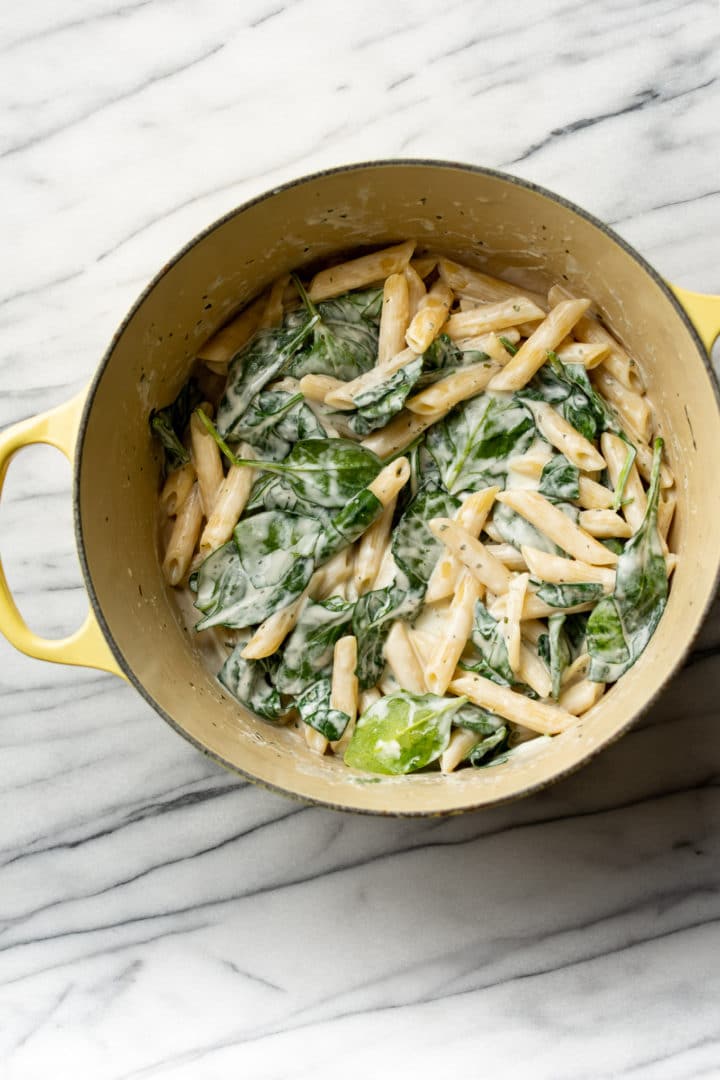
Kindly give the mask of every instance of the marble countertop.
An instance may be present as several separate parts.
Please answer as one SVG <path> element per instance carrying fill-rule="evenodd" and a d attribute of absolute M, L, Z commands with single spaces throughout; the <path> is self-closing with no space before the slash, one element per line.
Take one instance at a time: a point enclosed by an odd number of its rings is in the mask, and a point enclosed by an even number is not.
<path fill-rule="evenodd" d="M 109 676 L 35 662 L 0 644 L 0 1070 L 6 1080 L 248 1077 L 254 1080 L 457 1076 L 662 1080 L 720 1074 L 720 611 L 716 606 L 686 667 L 639 726 L 577 775 L 529 800 L 455 820 L 407 821 L 355 817 L 299 806 L 228 776 L 176 736 L 131 689 Z M 330 165 L 382 156 L 436 156 L 499 167 L 552 188 L 608 221 L 675 283 L 720 293 L 718 8 L 715 0 L 578 1 L 331 4 L 330 0 L 219 0 L 206 6 L 181 0 L 36 0 L 6 7 L 0 27 L 0 228 L 4 253 L 0 284 L 0 425 L 63 402 L 88 380 L 118 321 L 150 276 L 193 233 L 244 199 L 287 179 Z M 0 515 L 0 545 L 11 584 L 32 627 L 56 636 L 77 626 L 85 607 L 71 528 L 69 468 L 60 455 L 46 448 L 25 451 L 11 467 Z"/>

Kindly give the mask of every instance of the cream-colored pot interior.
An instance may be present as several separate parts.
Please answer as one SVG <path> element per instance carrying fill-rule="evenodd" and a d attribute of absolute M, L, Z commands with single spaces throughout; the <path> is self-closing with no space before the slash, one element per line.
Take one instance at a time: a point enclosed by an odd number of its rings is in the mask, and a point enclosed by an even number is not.
<path fill-rule="evenodd" d="M 150 287 L 119 332 L 91 392 L 79 447 L 78 520 L 89 583 L 98 612 L 127 672 L 160 712 L 186 737 L 225 764 L 286 793 L 345 808 L 396 813 L 453 812 L 514 797 L 546 783 L 573 768 L 619 734 L 650 701 L 691 642 L 713 589 L 718 567 L 718 523 L 720 519 L 720 472 L 715 468 L 720 440 L 718 404 L 702 351 L 680 309 L 657 277 L 600 225 L 544 193 L 501 176 L 449 165 L 407 162 L 359 166 L 303 180 L 239 209 L 191 244 Z M 279 274 L 338 251 L 409 238 L 495 273 L 522 267 L 538 291 L 557 280 L 598 302 L 613 329 L 637 358 L 659 418 L 678 485 L 678 505 L 673 540 L 680 557 L 665 615 L 645 655 L 611 692 L 573 728 L 534 755 L 486 769 L 391 778 L 353 774 L 339 759 L 314 757 L 294 735 L 250 715 L 226 695 L 202 662 L 191 635 L 182 628 L 172 597 L 161 576 L 154 528 L 160 457 L 147 431 L 149 410 L 171 401 L 184 381 L 197 348 L 241 306 Z"/>

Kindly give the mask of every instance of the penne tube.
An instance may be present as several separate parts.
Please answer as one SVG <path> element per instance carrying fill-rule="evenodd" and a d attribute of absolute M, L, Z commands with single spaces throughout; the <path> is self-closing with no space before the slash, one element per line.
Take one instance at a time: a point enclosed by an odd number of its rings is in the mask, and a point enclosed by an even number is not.
<path fill-rule="evenodd" d="M 561 678 L 561 686 L 568 687 L 586 677 L 590 666 L 590 655 L 586 652 L 579 655 L 563 672 Z"/>
<path fill-rule="evenodd" d="M 591 601 L 571 607 L 559 609 L 545 602 L 535 593 L 528 590 L 525 598 L 521 617 L 523 621 L 541 619 L 557 613 L 570 614 L 589 611 L 595 606 L 595 602 Z M 489 610 L 496 619 L 500 620 L 506 618 L 507 602 L 507 595 L 501 595 L 492 602 L 487 604 Z"/>
<path fill-rule="evenodd" d="M 305 398 L 311 401 L 324 403 L 327 395 L 335 391 L 342 391 L 348 384 L 331 376 L 318 374 L 307 374 L 300 379 L 298 387 Z"/>
<path fill-rule="evenodd" d="M 488 362 L 482 362 L 469 366 L 431 385 L 406 401 L 406 408 L 412 412 L 421 415 L 435 415 L 440 412 L 447 412 L 461 401 L 474 396 L 486 388 L 490 380 L 499 369 L 496 365 Z"/>
<path fill-rule="evenodd" d="M 408 283 L 404 273 L 395 273 L 387 277 L 384 284 L 383 303 L 380 322 L 378 344 L 378 367 L 382 368 L 405 348 L 405 337 L 410 321 L 410 313 Z"/>
<path fill-rule="evenodd" d="M 410 476 L 410 466 L 407 458 L 401 456 L 383 468 L 372 483 L 368 486 L 368 490 L 374 494 L 385 508 L 393 501 Z"/>
<path fill-rule="evenodd" d="M 503 543 L 492 543 L 486 545 L 486 550 L 502 563 L 509 570 L 519 572 L 523 572 L 528 569 L 524 559 L 519 551 L 509 543 L 501 542 Z"/>
<path fill-rule="evenodd" d="M 376 366 L 372 368 L 367 372 L 348 382 L 342 382 L 331 388 L 325 397 L 325 404 L 337 409 L 355 409 L 355 400 L 360 394 L 378 386 L 390 376 L 417 358 L 411 349 L 404 349 L 388 360 L 384 367 Z"/>
<path fill-rule="evenodd" d="M 542 295 L 522 288 L 504 280 L 467 267 L 442 257 L 438 262 L 439 277 L 459 295 L 487 302 L 501 301 L 518 295 L 533 302 L 544 311 L 547 305 L 545 299 Z"/>
<path fill-rule="evenodd" d="M 321 756 L 325 754 L 329 745 L 327 738 L 318 731 L 307 724 L 303 722 L 303 732 L 306 743 L 311 751 Z"/>
<path fill-rule="evenodd" d="M 441 755 L 439 760 L 441 772 L 446 774 L 454 771 L 470 752 L 482 739 L 482 735 L 468 729 L 459 728 L 452 731 L 449 743 L 446 749 Z"/>
<path fill-rule="evenodd" d="M 545 312 L 530 300 L 518 295 L 514 295 L 494 303 L 480 305 L 467 311 L 462 311 L 452 315 L 448 321 L 446 331 L 452 339 L 472 337 L 494 331 L 501 331 L 507 328 L 514 327 L 523 322 L 544 320 Z"/>
<path fill-rule="evenodd" d="M 296 626 L 304 604 L 311 592 L 312 580 L 298 598 L 290 604 L 274 612 L 259 625 L 241 652 L 242 658 L 255 660 L 265 658 L 274 654 L 281 646 L 286 638 Z"/>
<path fill-rule="evenodd" d="M 671 523 L 676 509 L 677 497 L 673 490 L 666 489 L 662 489 L 659 496 L 657 525 L 658 531 L 661 537 L 666 541 L 668 535 Z"/>
<path fill-rule="evenodd" d="M 379 281 L 383 281 L 390 275 L 403 272 L 409 261 L 415 246 L 413 241 L 406 241 L 397 245 L 356 258 L 327 269 L 319 271 L 313 278 L 308 289 L 308 294 L 311 301 L 317 302 L 338 296 L 347 291 L 369 286 Z"/>
<path fill-rule="evenodd" d="M 521 631 L 521 620 L 529 579 L 529 573 L 512 575 L 507 592 L 506 614 L 501 627 L 507 651 L 509 665 L 514 673 L 518 673 L 520 661 Z"/>
<path fill-rule="evenodd" d="M 507 720 L 521 725 L 541 734 L 558 734 L 570 727 L 575 721 L 575 717 L 562 706 L 532 700 L 521 694 L 474 673 L 465 672 L 456 676 L 449 685 L 449 690 L 454 694 L 466 696 L 474 703 L 493 712 Z"/>
<path fill-rule="evenodd" d="M 406 332 L 405 339 L 408 346 L 417 354 L 424 353 L 443 328 L 446 322 L 449 310 L 454 298 L 451 290 L 442 282 L 438 281 L 432 286 L 430 290 L 422 300 Z"/>
<path fill-rule="evenodd" d="M 440 649 L 431 659 L 426 669 L 425 678 L 428 691 L 440 695 L 445 694 L 472 631 L 475 605 L 480 595 L 480 585 L 472 574 L 466 571 L 461 578 L 451 604 L 446 627 Z"/>
<path fill-rule="evenodd" d="M 249 341 L 258 328 L 267 300 L 267 293 L 263 293 L 209 339 L 198 351 L 198 358 L 213 365 L 213 370 L 217 370 L 221 373 L 225 372 L 230 361 Z"/>
<path fill-rule="evenodd" d="M 538 428 L 549 443 L 565 455 L 567 459 L 579 469 L 586 472 L 598 472 L 606 467 L 606 462 L 590 441 L 583 436 L 548 403 L 537 401 L 528 403 L 535 418 Z"/>
<path fill-rule="evenodd" d="M 621 511 L 634 533 L 639 527 L 643 519 L 647 504 L 647 498 L 634 461 L 628 472 L 623 489 Z M 623 439 L 609 432 L 604 432 L 601 437 L 601 448 L 606 461 L 611 482 L 616 490 L 627 459 L 629 446 Z"/>
<path fill-rule="evenodd" d="M 648 445 L 638 441 L 634 443 L 636 451 L 635 464 L 639 474 L 648 484 L 651 478 L 653 458 L 653 452 Z M 673 487 L 675 482 L 673 473 L 663 461 L 660 467 L 660 487 L 663 488 Z"/>
<path fill-rule="evenodd" d="M 587 509 L 610 509 L 614 502 L 614 492 L 591 478 L 580 476 L 579 481 L 579 497 L 577 501 L 580 507 Z"/>
<path fill-rule="evenodd" d="M 623 423 L 624 427 L 635 440 L 648 443 L 652 435 L 652 415 L 647 399 L 624 386 L 604 367 L 595 372 L 593 378 L 594 384 L 615 409 Z"/>
<path fill-rule="evenodd" d="M 521 550 L 526 563 L 533 576 L 545 582 L 561 584 L 586 583 L 602 584 L 609 593 L 615 587 L 615 572 L 609 568 L 595 566 L 582 561 L 551 554 L 529 546 L 524 545 Z"/>
<path fill-rule="evenodd" d="M 411 644 L 406 625 L 402 620 L 396 620 L 391 627 L 384 646 L 384 657 L 399 686 L 410 693 L 425 694 L 427 690 L 424 674 L 416 653 Z"/>
<path fill-rule="evenodd" d="M 455 521 L 472 536 L 479 537 L 499 489 L 498 487 L 490 487 L 469 495 L 455 514 Z M 454 594 L 463 568 L 462 564 L 446 549 L 437 562 L 429 579 L 425 595 L 425 603 L 431 603 Z"/>
<path fill-rule="evenodd" d="M 579 512 L 578 524 L 591 535 L 599 539 L 618 538 L 627 538 L 631 536 L 633 531 L 628 522 L 611 509 L 590 509 Z"/>
<path fill-rule="evenodd" d="M 537 647 L 539 640 L 541 636 L 548 633 L 548 628 L 546 624 L 538 619 L 524 619 L 522 629 L 522 636 L 533 645 Z"/>
<path fill-rule="evenodd" d="M 196 477 L 193 464 L 189 462 L 170 473 L 166 480 L 160 495 L 160 507 L 168 517 L 176 516 L 192 490 Z"/>
<path fill-rule="evenodd" d="M 358 709 L 359 715 L 364 714 L 371 706 L 375 704 L 381 699 L 382 694 L 375 686 L 366 690 L 360 692 Z"/>
<path fill-rule="evenodd" d="M 587 314 L 575 325 L 574 334 L 579 342 L 606 346 L 609 350 L 602 364 L 620 383 L 636 392 L 642 392 L 643 386 L 640 373 L 634 361 L 614 337 L 591 315 Z M 548 294 L 549 302 L 554 305 L 563 300 L 573 299 L 573 294 L 563 286 L 553 285 Z"/>
<path fill-rule="evenodd" d="M 419 256 L 412 259 L 409 265 L 421 279 L 427 278 L 433 271 L 437 265 L 438 261 L 437 256 L 429 255 Z"/>
<path fill-rule="evenodd" d="M 511 354 L 495 332 L 491 332 L 477 336 L 462 339 L 456 343 L 463 352 L 473 351 L 484 352 L 498 365 L 503 366 L 509 362 Z M 520 333 L 515 329 L 508 329 L 501 336 L 512 345 L 520 340 Z"/>
<path fill-rule="evenodd" d="M 403 409 L 384 427 L 361 440 L 361 445 L 371 450 L 381 458 L 385 458 L 406 448 L 430 426 L 444 417 L 445 411 L 432 415 L 419 415 Z"/>
<path fill-rule="evenodd" d="M 502 502 L 531 523 L 549 539 L 573 557 L 600 566 L 614 565 L 617 561 L 617 555 L 576 525 L 556 506 L 538 492 L 527 490 L 508 490 L 498 494 L 497 501 Z"/>
<path fill-rule="evenodd" d="M 514 391 L 522 388 L 533 376 L 546 360 L 548 351 L 552 351 L 567 335 L 586 311 L 590 304 L 588 299 L 562 301 L 553 308 L 506 366 L 496 375 L 490 384 L 490 390 Z"/>
<path fill-rule="evenodd" d="M 351 722 L 355 721 L 357 715 L 358 693 L 358 681 L 355 673 L 357 662 L 357 639 L 352 635 L 347 635 L 338 639 L 334 646 L 330 704 L 331 708 L 339 710 L 349 716 Z"/>
<path fill-rule="evenodd" d="M 611 348 L 606 344 L 594 344 L 579 342 L 570 342 L 556 349 L 556 354 L 563 364 L 580 364 L 589 370 L 597 367 L 609 354 Z"/>
<path fill-rule="evenodd" d="M 209 519 L 224 478 L 222 462 L 218 445 L 197 415 L 193 413 L 190 420 L 191 451 L 205 517 Z M 203 411 L 207 413 L 207 407 L 203 405 Z"/>
<path fill-rule="evenodd" d="M 362 595 L 372 587 L 377 577 L 384 554 L 389 544 L 393 517 L 396 505 L 396 498 L 391 498 L 380 515 L 359 539 L 354 560 L 354 568 L 353 577 L 358 596 Z"/>
<path fill-rule="evenodd" d="M 201 554 L 208 555 L 229 540 L 236 525 L 247 503 L 255 477 L 255 470 L 242 466 L 231 466 L 219 488 L 215 502 L 200 539 L 199 549 Z M 255 456 L 251 446 L 243 445 L 241 449 L 241 456 L 247 458 Z"/>
<path fill-rule="evenodd" d="M 480 540 L 474 537 L 455 521 L 441 517 L 428 521 L 428 526 L 433 534 L 470 572 L 480 583 L 497 595 L 507 592 L 511 579 L 511 575 L 504 565 L 491 554 Z"/>
<path fill-rule="evenodd" d="M 273 328 L 279 325 L 283 319 L 283 298 L 291 276 L 286 274 L 279 278 L 273 283 L 258 325 L 258 329 Z"/>
<path fill-rule="evenodd" d="M 195 483 L 190 494 L 181 507 L 173 524 L 162 566 L 164 575 L 169 584 L 173 586 L 179 585 L 187 573 L 198 539 L 203 518 L 202 501 L 198 484 Z"/>
<path fill-rule="evenodd" d="M 558 703 L 560 707 L 575 716 L 579 716 L 585 713 L 597 703 L 605 692 L 605 684 L 591 681 L 587 679 L 582 679 L 561 691 Z"/>
<path fill-rule="evenodd" d="M 412 262 L 405 269 L 404 273 L 408 289 L 409 322 L 414 317 L 418 310 L 427 291 L 422 277 L 416 269 Z"/>
<path fill-rule="evenodd" d="M 354 565 L 353 552 L 353 547 L 348 546 L 337 552 L 314 573 L 309 584 L 309 593 L 313 599 L 325 599 L 337 593 L 341 585 L 346 585 L 351 577 Z"/>
<path fill-rule="evenodd" d="M 536 652 L 528 647 L 525 643 L 521 641 L 519 651 L 519 661 L 517 671 L 520 681 L 528 685 L 542 698 L 550 698 L 552 691 L 552 680 L 547 668 Z"/>
<path fill-rule="evenodd" d="M 539 440 L 527 453 L 513 457 L 508 462 L 509 468 L 512 472 L 535 479 L 540 479 L 544 466 L 551 460 L 553 455 L 549 446 Z"/>

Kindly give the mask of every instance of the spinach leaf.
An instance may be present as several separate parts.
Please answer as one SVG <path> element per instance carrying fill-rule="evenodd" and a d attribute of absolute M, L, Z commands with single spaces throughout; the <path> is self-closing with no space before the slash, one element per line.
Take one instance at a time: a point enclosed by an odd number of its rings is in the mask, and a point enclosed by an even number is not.
<path fill-rule="evenodd" d="M 370 489 L 363 489 L 350 499 L 346 506 L 328 520 L 320 519 L 320 508 L 315 508 L 314 515 L 319 518 L 322 528 L 316 549 L 316 558 L 319 565 L 342 548 L 355 542 L 380 515 L 384 508 L 382 503 Z"/>
<path fill-rule="evenodd" d="M 324 439 L 327 434 L 300 393 L 294 395 L 286 391 L 262 391 L 249 405 L 232 434 L 234 440 L 243 441 L 253 446 L 261 455 L 273 462 L 279 462 L 286 458 L 293 443 L 310 439 Z"/>
<path fill-rule="evenodd" d="M 318 731 L 330 741 L 334 741 L 342 737 L 350 718 L 344 711 L 331 708 L 331 679 L 323 678 L 311 684 L 297 700 L 296 705 L 301 718 L 304 722 Z"/>
<path fill-rule="evenodd" d="M 259 330 L 231 361 L 225 391 L 219 406 L 216 419 L 219 432 L 225 437 L 233 435 L 243 419 L 245 412 L 265 385 L 286 369 L 301 346 L 313 329 L 317 321 L 317 316 L 304 315 L 289 326 L 287 318 L 281 327 Z"/>
<path fill-rule="evenodd" d="M 165 464 L 168 469 L 173 469 L 189 462 L 190 457 L 181 440 L 193 411 L 202 400 L 203 396 L 196 379 L 192 378 L 186 382 L 173 402 L 168 406 L 150 413 L 149 422 L 152 433 L 160 440 L 165 452 Z"/>
<path fill-rule="evenodd" d="M 538 653 L 548 667 L 552 681 L 552 695 L 555 700 L 559 698 L 562 674 L 571 661 L 571 649 L 564 631 L 565 615 L 559 614 L 550 616 L 548 620 L 549 633 L 541 635 L 538 641 Z"/>
<path fill-rule="evenodd" d="M 438 758 L 448 745 L 453 717 L 468 698 L 445 698 L 430 694 L 418 695 L 400 691 L 379 700 L 359 718 L 344 757 L 345 763 L 351 767 L 390 775 L 405 774 L 424 767 Z"/>
<path fill-rule="evenodd" d="M 356 671 L 361 691 L 375 686 L 381 677 L 385 664 L 383 652 L 385 641 L 393 621 L 397 619 L 411 620 L 421 609 L 424 592 L 396 578 L 395 582 L 381 589 L 366 593 L 357 600 L 353 614 L 352 627 L 358 643 L 358 657 Z"/>
<path fill-rule="evenodd" d="M 579 498 L 579 469 L 565 458 L 563 454 L 556 454 L 544 466 L 540 477 L 539 492 L 549 498 L 556 500 L 575 500 Z"/>
<path fill-rule="evenodd" d="M 405 572 L 411 582 L 424 589 L 443 550 L 443 546 L 429 530 L 427 523 L 435 517 L 452 517 L 460 505 L 460 501 L 443 490 L 429 485 L 422 487 L 408 505 L 393 531 L 391 549 L 397 565 Z"/>
<path fill-rule="evenodd" d="M 506 337 L 500 335 L 499 339 L 507 351 L 513 356 L 518 352 L 518 347 L 514 344 Z"/>
<path fill-rule="evenodd" d="M 483 735 L 493 734 L 501 726 L 505 724 L 504 719 L 486 709 L 468 702 L 453 716 L 453 726 L 470 730 Z"/>
<path fill-rule="evenodd" d="M 455 344 L 447 334 L 440 334 L 431 344 L 422 356 L 422 372 L 417 384 L 422 387 L 429 385 L 465 367 L 490 360 L 488 354 L 475 350 L 464 351 Z"/>
<path fill-rule="evenodd" d="M 493 616 L 479 599 L 475 604 L 472 642 L 476 651 L 460 660 L 459 666 L 465 670 L 473 671 L 501 685 L 510 686 L 516 680 L 510 664 L 506 645 L 499 622 Z"/>
<path fill-rule="evenodd" d="M 358 394 L 353 400 L 357 410 L 348 416 L 348 422 L 350 429 L 359 436 L 363 436 L 378 428 L 383 427 L 403 406 L 408 395 L 418 379 L 422 365 L 422 358 L 418 356 L 390 375 L 387 380 Z"/>
<path fill-rule="evenodd" d="M 509 457 L 523 453 L 531 443 L 536 430 L 530 410 L 518 398 L 505 399 L 484 393 L 462 403 L 443 420 L 429 428 L 426 437 L 426 446 L 436 461 L 445 489 L 454 494 L 476 490 L 495 483 L 504 484 L 507 474 Z"/>
<path fill-rule="evenodd" d="M 666 604 L 668 588 L 667 572 L 661 539 L 657 529 L 660 469 L 662 457 L 663 439 L 656 439 L 652 472 L 645 515 L 637 531 L 626 544 L 617 562 L 615 592 L 600 602 L 590 615 L 587 626 L 587 642 L 591 659 L 589 677 L 592 681 L 614 682 L 635 663 L 646 647 L 660 620 Z"/>
<path fill-rule="evenodd" d="M 351 622 L 354 604 L 343 600 L 339 597 L 332 597 L 323 601 L 306 600 L 296 625 L 285 644 L 276 680 L 276 686 L 283 694 L 298 695 L 320 677 L 331 674 L 334 644 L 345 633 Z"/>
<path fill-rule="evenodd" d="M 292 363 L 289 373 L 298 378 L 309 373 L 326 374 L 345 381 L 352 380 L 372 368 L 377 361 L 379 319 L 383 292 L 377 289 L 351 293 L 313 305 L 296 277 L 295 281 L 303 300 L 304 312 L 291 313 L 286 320 L 290 326 L 294 320 L 313 319 L 311 333 Z"/>
<path fill-rule="evenodd" d="M 519 550 L 524 545 L 537 548 L 542 551 L 553 554 L 563 554 L 562 550 L 550 540 L 533 525 L 505 504 L 496 502 L 494 505 L 492 521 L 504 541 L 510 544 Z"/>
<path fill-rule="evenodd" d="M 563 364 L 554 352 L 549 352 L 546 361 L 527 386 L 517 393 L 519 397 L 527 397 L 545 401 L 553 405 L 558 405 L 560 414 L 589 441 L 604 431 L 611 431 L 626 438 L 611 407 L 593 387 L 583 365 L 575 364 Z"/>
<path fill-rule="evenodd" d="M 261 660 L 246 660 L 241 655 L 244 645 L 239 643 L 228 657 L 218 675 L 218 679 L 239 702 L 255 713 L 269 720 L 278 720 L 290 710 L 282 704 L 280 695 L 274 685 L 274 676 L 278 666 L 277 656 Z"/>
<path fill-rule="evenodd" d="M 604 591 L 602 585 L 598 583 L 583 583 L 559 584 L 543 582 L 537 592 L 537 596 L 543 601 L 551 606 L 558 608 L 567 608 L 587 603 L 598 599 L 603 596 Z"/>
<path fill-rule="evenodd" d="M 623 541 L 617 538 L 603 538 L 600 542 L 610 550 L 619 555 L 624 549 L 625 545 Z"/>
<path fill-rule="evenodd" d="M 479 767 L 490 763 L 491 759 L 506 749 L 509 733 L 508 727 L 504 725 L 499 727 L 493 733 L 488 735 L 472 748 L 468 755 L 467 759 L 472 766 Z"/>
<path fill-rule="evenodd" d="M 241 628 L 260 623 L 277 609 L 286 606 L 299 596 L 309 581 L 314 565 L 313 555 L 319 535 L 319 524 L 311 518 L 302 518 L 276 511 L 268 511 L 240 521 L 234 531 L 233 539 L 211 554 L 200 566 L 197 576 L 197 593 L 195 605 L 206 616 L 195 625 L 198 630 L 217 625 Z"/>

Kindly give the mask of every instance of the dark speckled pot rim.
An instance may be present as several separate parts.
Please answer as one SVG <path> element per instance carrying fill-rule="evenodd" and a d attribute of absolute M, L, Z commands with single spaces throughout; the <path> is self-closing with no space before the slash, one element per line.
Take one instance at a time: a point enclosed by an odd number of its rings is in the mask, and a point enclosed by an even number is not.
<path fill-rule="evenodd" d="M 165 264 L 140 294 L 116 330 L 90 384 L 78 428 L 73 479 L 73 514 L 77 550 L 90 603 L 111 651 L 128 680 L 160 717 L 203 754 L 234 774 L 267 790 L 311 806 L 373 816 L 418 818 L 451 816 L 502 805 L 541 791 L 567 777 L 590 762 L 596 755 L 620 738 L 656 701 L 688 655 L 693 641 L 678 655 L 665 677 L 642 708 L 617 730 L 600 742 L 578 762 L 560 771 L 550 779 L 530 784 L 523 790 L 482 805 L 472 803 L 442 811 L 401 811 L 358 808 L 300 794 L 261 780 L 214 752 L 190 734 L 157 702 L 137 676 L 117 644 L 99 601 L 86 555 L 79 502 L 82 474 L 84 441 L 97 390 L 117 344 L 129 323 L 163 276 L 199 243 L 233 218 L 283 192 L 329 176 L 372 169 L 432 167 L 487 176 L 525 189 L 543 197 L 585 220 L 603 233 L 635 261 L 657 286 L 683 322 L 706 370 L 720 411 L 720 389 L 708 355 L 685 309 L 660 275 L 634 248 L 602 221 L 567 199 L 532 182 L 495 169 L 445 160 L 414 158 L 392 158 L 351 163 L 308 174 L 272 188 L 229 211 L 196 235 Z M 700 626 L 712 603 L 720 581 L 720 568 L 718 564 L 713 586 L 702 608 Z"/>

